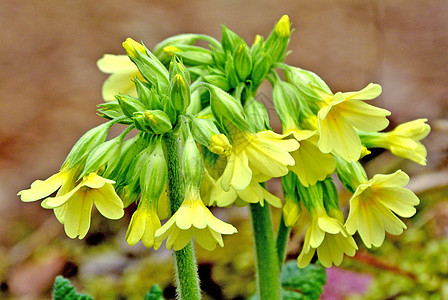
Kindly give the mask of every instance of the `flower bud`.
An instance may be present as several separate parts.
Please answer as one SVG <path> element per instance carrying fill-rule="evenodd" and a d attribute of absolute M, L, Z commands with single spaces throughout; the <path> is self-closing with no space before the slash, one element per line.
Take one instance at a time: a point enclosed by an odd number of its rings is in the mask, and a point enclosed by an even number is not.
<path fill-rule="evenodd" d="M 172 129 L 172 125 L 168 116 L 166 113 L 160 110 L 147 110 L 144 114 L 146 120 L 147 120 L 148 124 L 152 130 L 155 134 L 163 134 L 171 130 Z"/>
<path fill-rule="evenodd" d="M 261 53 L 255 60 L 251 76 L 252 81 L 255 86 L 258 86 L 264 79 L 268 73 L 271 67 L 272 63 L 271 59 L 269 55 L 265 53 Z"/>
<path fill-rule="evenodd" d="M 293 126 L 299 122 L 300 102 L 300 96 L 296 88 L 291 84 L 287 82 L 277 79 L 274 84 L 273 89 L 273 100 L 276 111 L 283 126 L 283 128 L 288 128 Z"/>
<path fill-rule="evenodd" d="M 247 120 L 250 125 L 255 132 L 263 131 L 269 129 L 270 129 L 269 124 L 269 116 L 267 111 L 264 105 L 257 101 L 254 97 L 249 97 L 246 101 L 244 105 L 244 112 Z"/>
<path fill-rule="evenodd" d="M 246 44 L 244 42 L 240 44 L 240 45 L 235 52 L 233 56 L 234 58 L 234 65 L 238 76 L 241 81 L 245 81 L 245 80 L 250 74 L 252 70 L 252 60 L 250 52 Z"/>
<path fill-rule="evenodd" d="M 204 177 L 204 166 L 201 154 L 191 134 L 186 139 L 184 147 L 181 158 L 181 165 L 183 177 L 186 189 L 193 188 L 197 189 L 199 191 L 202 181 Z"/>
<path fill-rule="evenodd" d="M 312 208 L 322 206 L 323 192 L 321 185 L 318 183 L 314 185 L 310 185 L 306 187 L 301 184 L 299 180 L 297 182 L 297 189 L 300 200 L 303 202 L 308 211 L 311 211 Z"/>
<path fill-rule="evenodd" d="M 230 90 L 230 86 L 226 77 L 225 76 L 212 74 L 213 75 L 204 75 L 203 77 L 205 81 L 211 84 L 220 88 L 225 91 L 226 91 Z"/>
<path fill-rule="evenodd" d="M 127 38 L 122 44 L 123 47 L 128 55 L 133 58 L 137 58 L 142 54 L 146 54 L 146 50 L 144 46 L 131 38 Z"/>
<path fill-rule="evenodd" d="M 238 85 L 239 81 L 239 80 L 235 67 L 234 61 L 232 55 L 228 54 L 226 59 L 225 68 L 225 72 L 227 80 L 229 84 L 230 88 L 234 88 Z"/>
<path fill-rule="evenodd" d="M 125 117 L 125 116 L 120 106 L 116 100 L 114 101 L 110 101 L 103 103 L 97 105 L 97 114 L 104 118 L 111 120 L 118 118 L 120 118 Z M 128 119 L 123 119 L 118 123 L 125 124 L 131 124 L 130 120 Z"/>
<path fill-rule="evenodd" d="M 233 53 L 238 46 L 243 40 L 235 33 L 227 28 L 226 26 L 222 25 L 222 34 L 221 43 L 224 51 L 226 52 Z"/>
<path fill-rule="evenodd" d="M 85 166 L 79 178 L 96 171 L 101 168 L 105 167 L 107 164 L 109 174 L 115 166 L 119 159 L 120 155 L 123 138 L 121 134 L 120 136 L 103 143 L 99 145 L 91 152 L 87 158 Z"/>
<path fill-rule="evenodd" d="M 297 193 L 297 176 L 293 172 L 289 172 L 289 173 L 281 178 L 282 187 L 284 192 L 285 203 L 282 209 L 284 217 L 285 225 L 291 227 L 295 225 L 300 217 L 302 213 L 302 209 L 300 204 L 300 200 Z"/>
<path fill-rule="evenodd" d="M 211 53 L 213 60 L 215 64 L 220 66 L 225 65 L 226 59 L 226 54 L 224 50 L 220 47 L 216 47 L 212 45 L 210 45 L 210 46 L 212 53 Z"/>
<path fill-rule="evenodd" d="M 288 15 L 284 15 L 277 23 L 274 28 L 270 35 L 267 39 L 265 45 L 266 52 L 269 53 L 274 63 L 275 62 L 280 62 L 284 60 L 286 48 L 289 42 L 290 36 L 290 23 Z"/>
<path fill-rule="evenodd" d="M 226 157 L 230 156 L 230 154 L 232 147 L 229 142 L 228 138 L 223 134 L 216 134 L 211 136 L 209 146 L 210 151 L 221 156 L 226 156 Z"/>
<path fill-rule="evenodd" d="M 199 143 L 207 147 L 208 147 L 212 136 L 215 135 L 219 134 L 219 132 L 212 120 L 193 117 L 192 120 L 192 125 L 191 132 L 195 140 Z"/>
<path fill-rule="evenodd" d="M 137 92 L 139 102 L 147 109 L 150 108 L 155 108 L 151 106 L 151 99 L 152 95 L 151 94 L 151 88 L 146 82 L 142 82 L 137 76 L 134 80 L 134 82 Z"/>
<path fill-rule="evenodd" d="M 129 38 L 123 43 L 123 46 L 127 52 L 129 57 L 135 64 L 139 70 L 141 74 L 151 85 L 156 86 L 163 88 L 167 87 L 169 82 L 168 79 L 168 73 L 164 65 L 158 60 L 156 56 L 149 51 L 142 45 Z"/>
<path fill-rule="evenodd" d="M 322 187 L 323 193 L 324 205 L 326 209 L 329 214 L 334 210 L 340 210 L 339 206 L 338 193 L 336 187 L 333 182 L 334 181 L 330 178 L 325 179 L 325 180 L 318 182 Z"/>
<path fill-rule="evenodd" d="M 198 34 L 180 34 L 168 38 L 157 44 L 154 48 L 154 53 L 162 63 L 167 64 L 171 61 L 171 56 L 166 54 L 164 51 L 164 47 L 171 45 L 190 45 L 194 44 L 196 40 L 200 39 L 205 36 Z"/>
<path fill-rule="evenodd" d="M 362 183 L 367 182 L 367 176 L 364 169 L 361 164 L 357 161 L 353 162 L 349 162 L 335 155 L 336 168 L 338 177 L 343 185 L 347 188 L 346 189 L 352 193 L 354 193 L 357 187 Z"/>
<path fill-rule="evenodd" d="M 140 175 L 140 183 L 141 189 L 144 194 L 146 199 L 159 199 L 159 198 L 163 191 L 166 183 L 167 177 L 167 166 L 162 145 L 160 141 L 158 141 L 154 150 L 144 162 Z"/>
<path fill-rule="evenodd" d="M 171 103 L 174 109 L 180 114 L 184 114 L 186 110 L 190 103 L 190 89 L 189 82 L 186 82 L 185 78 L 180 74 L 176 74 L 173 78 L 171 82 L 170 91 L 170 97 Z"/>
<path fill-rule="evenodd" d="M 241 129 L 250 130 L 250 126 L 244 117 L 244 113 L 240 103 L 236 101 L 233 97 L 224 91 L 217 87 L 210 85 L 208 85 L 209 90 L 211 95 L 210 104 L 213 114 L 216 120 L 223 125 L 226 121 L 230 121 L 236 126 Z"/>
<path fill-rule="evenodd" d="M 132 118 L 136 112 L 141 112 L 145 111 L 145 107 L 143 105 L 139 100 L 133 97 L 126 95 L 116 95 L 116 98 L 119 104 L 121 109 L 125 115 L 129 118 Z"/>
<path fill-rule="evenodd" d="M 201 47 L 190 45 L 185 45 L 179 44 L 177 45 L 170 45 L 163 48 L 163 52 L 168 56 L 172 56 L 176 55 L 182 58 L 183 62 L 187 65 L 191 66 L 204 65 L 209 65 L 213 63 L 212 52 L 209 50 Z"/>
<path fill-rule="evenodd" d="M 71 168 L 76 165 L 82 162 L 92 150 L 100 144 L 104 142 L 111 127 L 115 123 L 107 122 L 92 129 L 85 133 L 77 142 L 73 147 L 65 160 L 64 164 L 68 163 L 67 168 Z"/>

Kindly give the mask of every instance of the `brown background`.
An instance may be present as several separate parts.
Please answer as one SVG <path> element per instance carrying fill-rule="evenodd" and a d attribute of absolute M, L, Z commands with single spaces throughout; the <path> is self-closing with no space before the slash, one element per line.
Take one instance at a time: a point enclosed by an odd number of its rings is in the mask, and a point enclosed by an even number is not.
<path fill-rule="evenodd" d="M 15 194 L 36 179 L 43 179 L 56 172 L 73 144 L 84 132 L 103 121 L 95 113 L 95 105 L 101 102 L 101 85 L 107 77 L 97 69 L 96 62 L 104 53 L 123 54 L 121 43 L 127 36 L 142 41 L 151 48 L 161 40 L 174 34 L 194 32 L 208 34 L 219 39 L 222 23 L 237 32 L 250 44 L 257 33 L 267 36 L 275 22 L 284 14 L 289 14 L 294 30 L 289 49 L 293 51 L 287 58 L 288 63 L 317 72 L 336 91 L 348 91 L 361 89 L 371 81 L 383 85 L 383 94 L 373 103 L 393 112 L 390 119 L 393 124 L 427 116 L 434 132 L 425 141 L 430 153 L 427 168 L 407 164 L 400 167 L 415 175 L 446 174 L 446 165 L 448 102 L 448 2 L 442 0 L 346 1 L 171 1 L 115 0 L 99 1 L 1 0 L 0 7 L 0 251 L 6 252 L 24 237 L 17 233 L 16 225 L 25 219 L 31 227 L 39 225 L 53 214 L 40 208 L 39 203 L 22 204 Z"/>

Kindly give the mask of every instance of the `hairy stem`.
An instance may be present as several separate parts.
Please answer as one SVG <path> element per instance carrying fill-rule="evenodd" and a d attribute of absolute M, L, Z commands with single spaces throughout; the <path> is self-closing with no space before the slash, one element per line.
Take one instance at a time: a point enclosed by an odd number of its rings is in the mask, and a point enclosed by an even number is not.
<path fill-rule="evenodd" d="M 283 212 L 281 215 L 280 223 L 277 236 L 276 243 L 277 254 L 278 258 L 280 271 L 281 271 L 285 258 L 286 250 L 286 246 L 289 238 L 290 228 L 286 226 L 283 215 Z"/>
<path fill-rule="evenodd" d="M 175 252 L 176 272 L 176 282 L 179 299 L 186 300 L 192 300 L 201 299 L 198 274 L 198 269 L 192 241 L 187 246 L 180 250 Z M 168 180 L 169 194 L 171 213 L 174 214 L 182 204 L 184 197 L 184 185 L 182 181 L 180 170 L 180 159 L 182 146 L 181 140 L 172 132 L 165 136 L 166 147 L 168 163 Z"/>
<path fill-rule="evenodd" d="M 278 262 L 278 257 L 271 218 L 270 209 L 267 204 L 263 207 L 258 203 L 254 203 L 250 205 L 255 243 L 258 286 L 258 292 L 261 300 L 274 300 L 281 299 L 280 269 Z"/>

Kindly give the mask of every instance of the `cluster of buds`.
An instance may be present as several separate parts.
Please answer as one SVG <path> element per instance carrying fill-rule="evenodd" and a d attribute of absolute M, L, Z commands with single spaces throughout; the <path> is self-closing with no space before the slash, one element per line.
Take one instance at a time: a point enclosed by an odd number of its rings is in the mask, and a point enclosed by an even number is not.
<path fill-rule="evenodd" d="M 404 123 L 391 132 L 380 132 L 388 126 L 388 111 L 365 103 L 381 94 L 381 85 L 370 83 L 361 91 L 333 93 L 326 83 L 314 73 L 283 63 L 291 34 L 289 17 L 283 16 L 266 39 L 258 35 L 251 47 L 235 33 L 223 25 L 221 42 L 205 35 L 183 34 L 169 38 L 157 45 L 152 53 L 146 46 L 129 38 L 122 44 L 127 55 L 106 55 L 98 61 L 99 69 L 111 75 L 103 87 L 104 103 L 98 105 L 98 114 L 110 121 L 87 132 L 75 145 L 58 173 L 43 181 L 37 180 L 26 190 L 18 192 L 24 202 L 43 199 L 42 207 L 53 210 L 70 238 L 83 238 L 88 232 L 93 203 L 103 216 L 112 219 L 122 218 L 126 206 L 137 203 L 126 234 L 126 240 L 130 246 L 142 241 L 145 246 L 158 249 L 165 238 L 167 247 L 179 250 L 186 246 L 193 237 L 204 249 L 213 250 L 217 244 L 223 246 L 222 235 L 237 233 L 235 227 L 216 218 L 208 207 L 243 206 L 256 203 L 282 208 L 286 226 L 294 227 L 303 214 L 309 214 L 310 222 L 298 261 L 299 267 L 305 267 L 316 253 L 324 266 L 339 265 L 345 255 L 353 256 L 358 248 L 353 236 L 357 231 L 367 247 L 382 245 L 386 232 L 399 235 L 406 226 L 397 216 L 412 217 L 419 200 L 412 192 L 404 187 L 410 179 L 401 169 L 390 175 L 378 174 L 369 179 L 359 161 L 373 147 L 387 148 L 394 154 L 424 165 L 426 161 L 426 150 L 420 142 L 431 130 L 425 119 Z M 181 145 L 180 168 L 184 199 L 174 212 L 171 208 L 168 186 L 170 163 L 166 136 L 175 136 Z M 256 99 L 258 87 L 265 80 L 269 81 L 273 89 L 273 102 L 284 131 L 280 134 L 272 131 L 265 106 Z M 340 208 L 333 175 L 337 174 L 338 178 L 352 195 L 347 219 Z M 282 178 L 284 201 L 265 189 L 264 183 L 272 178 Z M 109 130 L 115 123 L 128 126 L 119 136 L 106 141 Z M 208 49 L 195 45 L 198 40 L 210 43 Z M 132 130 L 138 132 L 131 138 L 125 139 Z"/>

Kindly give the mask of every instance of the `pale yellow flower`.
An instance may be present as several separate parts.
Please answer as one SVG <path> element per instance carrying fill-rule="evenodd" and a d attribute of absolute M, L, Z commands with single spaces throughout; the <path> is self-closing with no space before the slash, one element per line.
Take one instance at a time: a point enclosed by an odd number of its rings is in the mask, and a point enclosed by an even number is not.
<path fill-rule="evenodd" d="M 232 234 L 237 232 L 235 227 L 216 218 L 203 203 L 200 197 L 199 191 L 193 188 L 188 191 L 182 204 L 173 216 L 160 228 L 156 231 L 155 240 L 157 244 L 167 238 L 166 246 L 168 250 L 172 247 L 176 252 L 183 248 L 189 243 L 193 235 L 200 246 L 209 251 L 214 250 L 218 244 L 222 247 L 224 244 L 221 234 Z"/>
<path fill-rule="evenodd" d="M 115 100 L 115 95 L 122 94 L 129 95 L 137 98 L 137 92 L 132 79 L 136 77 L 143 81 L 144 80 L 136 66 L 129 58 L 127 55 L 116 55 L 106 54 L 96 62 L 98 67 L 103 73 L 111 74 L 108 79 L 104 83 L 102 89 L 102 96 L 105 101 L 111 101 Z"/>
<path fill-rule="evenodd" d="M 372 245 L 378 247 L 383 243 L 385 236 L 385 232 L 397 235 L 402 233 L 406 226 L 395 214 L 404 217 L 410 217 L 414 215 L 417 210 L 413 207 L 419 204 L 419 199 L 413 192 L 403 187 L 409 182 L 409 178 L 407 174 L 400 170 L 388 175 L 376 175 L 368 181 L 359 185 L 350 200 L 350 211 L 346 223 L 346 227 L 349 233 L 354 234 L 357 230 L 364 243 L 369 249 Z"/>
<path fill-rule="evenodd" d="M 370 100 L 376 98 L 381 92 L 381 86 L 371 83 L 365 88 L 359 91 L 355 92 L 328 94 L 324 91 L 316 88 L 316 91 L 322 99 L 319 104 L 320 108 L 318 113 L 319 139 L 318 146 L 322 152 L 335 154 L 350 162 L 358 160 L 361 155 L 362 145 L 356 130 L 371 131 L 377 131 L 385 129 L 389 123 L 386 116 L 391 115 L 389 111 L 365 103 L 364 100 Z"/>
<path fill-rule="evenodd" d="M 42 203 L 42 207 L 49 209 L 64 207 L 65 213 L 63 219 L 64 228 L 67 235 L 71 238 L 79 237 L 81 239 L 86 235 L 90 226 L 90 219 L 93 202 L 101 214 L 107 218 L 112 219 L 120 219 L 124 214 L 123 203 L 116 193 L 112 185 L 114 181 L 106 179 L 93 172 L 83 178 L 83 180 L 71 191 L 60 196 L 46 198 Z"/>
<path fill-rule="evenodd" d="M 245 189 L 250 183 L 254 176 L 258 182 L 266 181 L 273 177 L 280 177 L 288 173 L 288 166 L 294 165 L 294 160 L 289 152 L 296 150 L 300 145 L 294 140 L 282 140 L 283 136 L 277 134 L 271 131 L 264 131 L 257 133 L 251 133 L 239 130 L 235 130 L 231 135 L 232 141 L 232 147 L 230 155 L 227 158 L 227 165 L 222 176 L 222 188 L 227 191 L 231 188 L 241 191 Z"/>
<path fill-rule="evenodd" d="M 300 144 L 299 148 L 291 153 L 291 154 L 295 161 L 294 165 L 289 167 L 297 176 L 302 184 L 306 187 L 310 185 L 315 185 L 319 181 L 323 180 L 335 170 L 335 162 L 333 156 L 330 154 L 321 152 L 318 146 L 318 134 L 316 131 L 306 130 L 292 129 L 284 132 L 284 136 L 292 135 Z"/>
<path fill-rule="evenodd" d="M 231 187 L 227 192 L 223 190 L 221 184 L 222 176 L 216 182 L 214 186 L 211 191 L 209 206 L 215 204 L 220 207 L 224 207 L 229 206 L 235 203 L 238 206 L 244 206 L 250 203 L 260 203 L 261 206 L 264 206 L 264 200 L 273 206 L 279 208 L 282 206 L 281 199 L 276 196 L 272 194 L 264 188 L 254 178 L 250 183 L 245 189 L 241 190 L 236 190 Z"/>
<path fill-rule="evenodd" d="M 353 256 L 358 248 L 352 236 L 347 231 L 341 221 L 336 218 L 328 216 L 324 208 L 311 208 L 311 223 L 307 230 L 303 247 L 298 259 L 298 266 L 302 268 L 306 267 L 310 262 L 316 251 L 320 262 L 326 267 L 329 268 L 333 265 L 341 265 L 344 255 Z"/>
<path fill-rule="evenodd" d="M 154 201 L 149 204 L 147 199 L 142 198 L 136 211 L 133 213 L 125 238 L 127 242 L 130 246 L 134 245 L 141 240 L 144 245 L 148 248 L 154 247 L 156 251 L 160 246 L 162 242 L 155 242 L 155 231 L 161 227 L 161 223 L 154 204 Z"/>

